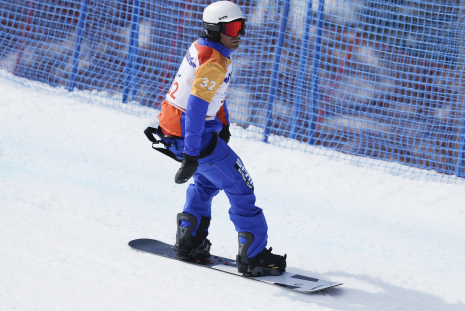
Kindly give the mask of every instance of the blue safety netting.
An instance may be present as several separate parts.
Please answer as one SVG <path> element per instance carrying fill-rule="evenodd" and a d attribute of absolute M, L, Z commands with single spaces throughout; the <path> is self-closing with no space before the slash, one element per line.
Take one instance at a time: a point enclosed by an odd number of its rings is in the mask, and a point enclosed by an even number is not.
<path fill-rule="evenodd" d="M 465 47 L 465 8 L 462 0 L 312 0 L 242 0 L 237 2 L 248 17 L 246 34 L 239 50 L 233 54 L 235 69 L 227 98 L 232 122 L 238 125 L 234 134 L 293 148 L 374 165 L 411 177 L 437 176 L 450 180 L 464 177 L 465 101 L 464 67 Z M 145 114 L 156 118 L 160 104 L 189 45 L 197 39 L 202 27 L 202 11 L 212 1 L 90 0 L 73 1 L 51 0 L 0 0 L 0 75 L 27 85 L 62 94 L 68 94 L 92 103 L 107 105 L 135 114 Z"/>

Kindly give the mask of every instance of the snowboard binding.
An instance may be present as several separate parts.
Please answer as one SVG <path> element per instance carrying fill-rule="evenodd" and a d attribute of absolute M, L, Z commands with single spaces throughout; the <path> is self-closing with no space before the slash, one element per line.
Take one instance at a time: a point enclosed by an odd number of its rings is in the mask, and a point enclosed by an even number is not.
<path fill-rule="evenodd" d="M 254 238 L 252 234 L 248 232 L 239 232 L 239 250 L 236 259 L 236 264 L 238 268 L 238 272 L 244 274 L 242 275 L 250 277 L 267 276 L 278 276 L 285 272 L 287 255 L 282 256 L 271 253 L 272 248 L 267 249 L 266 246 L 259 254 L 252 258 L 248 258 L 247 251 L 250 246 L 253 242 Z"/>
<path fill-rule="evenodd" d="M 177 216 L 177 226 L 176 243 L 173 248 L 177 258 L 181 260 L 195 262 L 202 264 L 206 264 L 210 259 L 210 254 L 211 242 L 207 239 L 208 233 L 207 231 L 211 220 L 207 217 L 202 217 L 201 221 L 198 228 L 195 236 L 191 236 L 197 224 L 197 218 L 191 214 L 183 213 L 179 213 Z"/>

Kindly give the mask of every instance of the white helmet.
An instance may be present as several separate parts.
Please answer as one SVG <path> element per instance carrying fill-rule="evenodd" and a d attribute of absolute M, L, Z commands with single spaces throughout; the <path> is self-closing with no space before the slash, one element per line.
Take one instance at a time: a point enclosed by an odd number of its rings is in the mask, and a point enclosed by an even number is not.
<path fill-rule="evenodd" d="M 243 14 L 239 6 L 230 1 L 217 1 L 206 7 L 203 14 L 203 24 L 206 37 L 215 42 L 219 42 L 220 38 L 220 33 L 226 34 L 232 28 L 234 33 L 228 35 L 237 37 L 238 33 L 245 35 L 245 24 L 246 18 Z M 237 25 L 227 24 L 234 21 L 242 21 Z"/>
<path fill-rule="evenodd" d="M 203 15 L 203 22 L 211 24 L 217 24 L 221 22 L 225 23 L 233 21 L 239 19 L 246 19 L 241 10 L 239 6 L 232 2 L 228 1 L 219 1 L 211 4 L 205 8 Z"/>

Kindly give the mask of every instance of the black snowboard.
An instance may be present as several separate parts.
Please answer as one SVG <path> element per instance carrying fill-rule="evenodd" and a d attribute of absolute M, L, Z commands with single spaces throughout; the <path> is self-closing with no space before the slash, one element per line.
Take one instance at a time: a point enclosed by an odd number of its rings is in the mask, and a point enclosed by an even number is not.
<path fill-rule="evenodd" d="M 182 261 L 187 263 L 209 268 L 262 282 L 283 287 L 287 289 L 302 293 L 311 293 L 337 286 L 342 285 L 342 283 L 332 282 L 289 272 L 286 272 L 279 276 L 246 277 L 239 273 L 238 273 L 235 260 L 212 255 L 209 262 L 206 265 L 193 262 Z M 169 258 L 178 260 L 176 257 L 171 245 L 165 243 L 157 240 L 149 239 L 137 239 L 129 242 L 129 246 L 137 250 Z"/>

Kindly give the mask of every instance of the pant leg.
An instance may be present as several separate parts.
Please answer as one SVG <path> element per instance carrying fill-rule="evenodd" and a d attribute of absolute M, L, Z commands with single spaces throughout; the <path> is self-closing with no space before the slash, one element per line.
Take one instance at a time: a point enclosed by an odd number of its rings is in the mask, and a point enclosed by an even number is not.
<path fill-rule="evenodd" d="M 207 217 L 211 220 L 211 202 L 213 197 L 218 194 L 220 189 L 213 184 L 198 171 L 193 175 L 194 183 L 189 185 L 186 194 L 186 200 L 183 211 L 184 213 L 188 213 L 196 217 L 197 223 L 192 235 L 195 236 L 201 221 L 202 217 Z M 184 138 L 178 138 L 174 139 L 166 138 L 162 139 L 169 145 L 168 149 L 174 153 L 179 159 L 183 159 L 184 144 L 185 144 Z M 202 137 L 201 150 L 203 150 L 209 146 L 216 133 L 211 132 Z M 185 224 L 186 226 L 190 226 L 190 224 Z"/>
<path fill-rule="evenodd" d="M 249 258 L 255 257 L 267 245 L 267 224 L 262 209 L 255 205 L 256 198 L 254 194 L 253 183 L 241 160 L 235 153 L 222 139 L 218 139 L 217 145 L 213 153 L 209 156 L 200 160 L 199 165 L 198 172 L 209 180 L 213 184 L 220 189 L 224 190 L 229 199 L 231 206 L 229 211 L 230 219 L 234 224 L 237 232 L 248 232 L 252 233 L 254 237 L 254 241 L 248 250 L 247 254 Z"/>
<path fill-rule="evenodd" d="M 198 172 L 196 172 L 193 177 L 194 179 L 194 184 L 190 184 L 187 190 L 186 195 L 186 202 L 183 211 L 185 213 L 189 213 L 197 218 L 197 225 L 192 234 L 195 236 L 200 223 L 202 217 L 207 217 L 211 220 L 211 203 L 214 196 L 218 194 L 220 189 L 212 183 L 204 176 Z"/>

